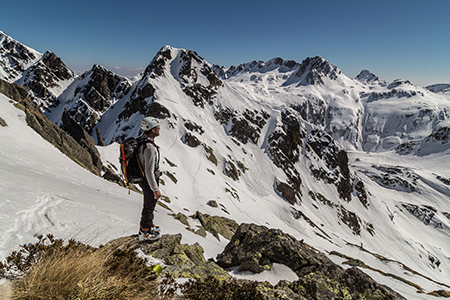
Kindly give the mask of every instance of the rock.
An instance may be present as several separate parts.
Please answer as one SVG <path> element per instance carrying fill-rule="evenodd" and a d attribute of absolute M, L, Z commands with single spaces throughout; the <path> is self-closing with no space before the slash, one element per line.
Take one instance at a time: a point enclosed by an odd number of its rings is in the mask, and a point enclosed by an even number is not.
<path fill-rule="evenodd" d="M 328 257 L 314 249 L 305 243 L 300 242 L 291 236 L 277 229 L 271 229 L 253 224 L 241 224 L 223 252 L 217 256 L 217 264 L 224 268 L 239 266 L 241 270 L 247 270 L 258 273 L 270 268 L 273 263 L 279 263 L 288 266 L 299 276 L 299 280 L 291 283 L 282 281 L 273 288 L 267 286 L 259 288 L 265 299 L 359 299 L 368 295 L 375 296 L 379 299 L 406 299 L 386 286 L 378 284 L 365 273 L 356 268 L 351 268 L 346 270 L 332 262 Z"/>
<path fill-rule="evenodd" d="M 404 298 L 387 287 L 379 284 L 359 269 L 354 267 L 346 270 L 335 264 L 323 254 L 304 243 L 298 241 L 291 236 L 279 230 L 251 224 L 242 224 L 238 229 L 222 253 L 218 255 L 216 264 L 212 259 L 206 261 L 203 255 L 203 249 L 197 242 L 193 245 L 179 244 L 182 238 L 181 234 L 171 235 L 163 235 L 160 240 L 150 243 L 140 243 L 136 235 L 119 238 L 108 243 L 104 246 L 127 251 L 140 249 L 146 254 L 165 261 L 166 266 L 162 272 L 163 275 L 169 275 L 175 278 L 190 278 L 204 284 L 204 288 L 211 289 L 208 284 L 214 283 L 213 290 L 217 287 L 217 291 L 229 288 L 236 290 L 245 289 L 257 299 L 273 300 L 278 299 L 369 299 L 387 299 L 392 300 Z M 260 272 L 269 268 L 273 262 L 285 264 L 298 274 L 299 280 L 292 282 L 282 280 L 274 286 L 267 282 L 256 282 L 248 280 L 237 280 L 232 278 L 224 268 L 240 265 L 241 269 L 256 272 Z"/>
<path fill-rule="evenodd" d="M 201 223 L 205 230 L 211 233 L 220 241 L 219 234 L 227 239 L 231 239 L 234 233 L 238 227 L 238 224 L 233 220 L 224 217 L 216 216 L 212 216 L 205 214 L 203 214 L 197 211 L 191 218 L 199 219 Z"/>
<path fill-rule="evenodd" d="M 97 170 L 101 170 L 103 165 L 102 164 L 98 150 L 96 147 L 94 137 L 90 136 L 88 132 L 74 120 L 71 117 L 67 111 L 64 111 L 62 118 L 62 129 L 75 139 L 79 145 L 86 149 L 91 157 L 92 163 Z"/>
<path fill-rule="evenodd" d="M 187 226 L 190 226 L 188 221 L 187 216 L 181 213 L 179 213 L 175 215 L 175 214 L 172 215 L 175 219 L 180 221 L 183 224 Z"/>
<path fill-rule="evenodd" d="M 100 146 L 106 146 L 106 145 L 101 135 L 101 133 L 99 129 L 97 127 L 96 129 L 97 141 L 97 145 Z"/>
<path fill-rule="evenodd" d="M 292 205 L 296 203 L 296 197 L 295 199 L 296 194 L 294 189 L 289 186 L 288 184 L 281 182 L 277 182 L 276 187 L 277 191 L 281 193 L 282 197 L 288 201 Z"/>
<path fill-rule="evenodd" d="M 218 206 L 217 201 L 213 200 L 209 200 L 207 203 L 207 205 L 208 205 L 212 207 L 217 208 Z"/>
<path fill-rule="evenodd" d="M 203 255 L 204 251 L 202 247 L 197 243 L 193 245 L 183 244 L 179 244 L 182 238 L 182 234 L 169 235 L 162 235 L 160 239 L 154 242 L 144 243 L 139 242 L 137 235 L 119 238 L 108 243 L 104 247 L 112 247 L 113 249 L 132 250 L 141 249 L 144 254 L 163 260 L 167 266 L 162 273 L 177 278 L 181 277 L 186 278 L 203 280 L 211 276 L 219 280 L 231 279 L 231 277 L 227 272 L 212 261 L 206 261 Z"/>
<path fill-rule="evenodd" d="M 193 148 L 194 148 L 200 145 L 201 143 L 198 139 L 198 138 L 193 135 L 189 132 L 188 132 L 182 137 L 182 141 L 189 146 Z"/>
<path fill-rule="evenodd" d="M 171 273 L 174 277 L 178 277 L 196 279 L 196 280 L 205 279 L 211 276 L 219 280 L 227 280 L 231 279 L 231 275 L 227 274 L 229 273 L 223 269 L 215 263 L 210 261 L 205 261 L 191 268 L 185 268 L 176 270 L 172 270 Z"/>

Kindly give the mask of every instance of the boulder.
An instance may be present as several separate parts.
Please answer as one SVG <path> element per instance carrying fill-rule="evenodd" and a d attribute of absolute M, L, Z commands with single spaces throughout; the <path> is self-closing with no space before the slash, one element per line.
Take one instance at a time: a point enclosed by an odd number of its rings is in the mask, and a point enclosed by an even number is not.
<path fill-rule="evenodd" d="M 274 287 L 261 288 L 266 299 L 282 299 L 275 295 L 288 295 L 284 299 L 365 299 L 369 295 L 378 299 L 405 299 L 399 294 L 395 292 L 388 287 L 377 283 L 366 274 L 357 268 L 344 269 L 333 262 L 324 254 L 278 229 L 271 229 L 253 224 L 241 224 L 225 249 L 217 257 L 217 264 L 224 268 L 239 266 L 241 272 L 246 270 L 258 273 L 270 269 L 273 263 L 283 264 L 289 267 L 299 276 L 299 280 L 292 282 L 281 281 Z"/>
<path fill-rule="evenodd" d="M 158 241 L 145 243 L 139 242 L 137 235 L 122 237 L 112 241 L 105 245 L 114 249 L 129 250 L 134 250 L 141 249 L 144 254 L 148 255 L 161 260 L 167 265 L 162 272 L 163 275 L 169 275 L 175 278 L 187 278 L 200 280 L 204 280 L 212 276 L 219 280 L 231 279 L 231 275 L 225 270 L 212 261 L 206 261 L 203 254 L 205 250 L 197 243 L 191 245 L 185 244 L 181 244 L 182 234 L 176 234 L 174 235 L 164 234 Z"/>
<path fill-rule="evenodd" d="M 239 225 L 233 220 L 224 217 L 218 216 L 211 216 L 197 211 L 191 218 L 197 219 L 200 221 L 205 230 L 211 233 L 220 241 L 219 234 L 227 239 L 231 239 L 234 233 Z"/>

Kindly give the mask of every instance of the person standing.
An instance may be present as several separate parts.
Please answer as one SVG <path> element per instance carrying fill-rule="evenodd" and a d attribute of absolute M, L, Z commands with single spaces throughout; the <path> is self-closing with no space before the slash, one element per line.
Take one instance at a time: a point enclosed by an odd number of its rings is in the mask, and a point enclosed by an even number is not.
<path fill-rule="evenodd" d="M 141 128 L 144 132 L 142 136 L 138 139 L 140 147 L 138 153 L 138 158 L 142 166 L 145 177 L 139 184 L 143 192 L 143 206 L 140 223 L 139 238 L 140 241 L 153 241 L 160 238 L 160 227 L 153 224 L 154 215 L 154 211 L 157 201 L 161 197 L 161 193 L 159 189 L 159 179 L 161 175 L 159 168 L 160 155 L 159 148 L 155 143 L 154 140 L 160 133 L 160 125 L 158 119 L 151 117 L 145 117 L 141 123 Z"/>

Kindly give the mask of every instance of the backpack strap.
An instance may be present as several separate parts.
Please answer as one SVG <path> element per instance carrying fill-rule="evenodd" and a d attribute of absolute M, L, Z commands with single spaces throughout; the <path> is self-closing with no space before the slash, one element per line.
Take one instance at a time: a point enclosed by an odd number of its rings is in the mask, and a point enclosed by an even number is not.
<path fill-rule="evenodd" d="M 156 143 L 152 140 L 143 136 L 142 136 L 137 140 L 138 146 L 138 151 L 141 151 L 140 148 L 141 144 L 143 146 L 142 150 L 143 152 L 147 146 L 148 143 L 152 144 L 155 148 L 157 152 L 157 156 L 155 159 L 155 171 L 159 169 L 160 159 L 160 153 L 159 146 L 155 144 Z M 138 158 L 138 162 L 141 167 L 141 164 L 139 160 Z M 142 172 L 142 167 L 141 170 Z"/>

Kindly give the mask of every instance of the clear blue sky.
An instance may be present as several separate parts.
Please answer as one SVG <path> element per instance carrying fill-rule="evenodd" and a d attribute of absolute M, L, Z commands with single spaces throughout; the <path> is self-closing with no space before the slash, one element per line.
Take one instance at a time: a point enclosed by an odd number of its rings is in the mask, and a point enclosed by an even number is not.
<path fill-rule="evenodd" d="M 424 85 L 439 83 L 450 83 L 450 0 L 381 0 L 377 1 L 355 0 L 342 1 L 336 0 L 296 0 L 256 1 L 174 0 L 168 1 L 138 0 L 90 0 L 22 0 L 18 1 L 3 1 L 1 5 L 0 29 L 17 40 L 43 53 L 47 50 L 54 52 L 75 72 L 80 73 L 90 69 L 93 64 L 100 64 L 121 75 L 135 75 L 144 69 L 162 47 L 166 45 L 194 50 L 209 62 L 227 67 L 255 60 L 266 61 L 275 57 L 301 62 L 307 57 L 319 55 L 338 67 L 349 77 L 354 77 L 363 69 L 368 69 L 382 79 L 390 81 L 399 78 L 409 79 L 413 84 Z"/>

